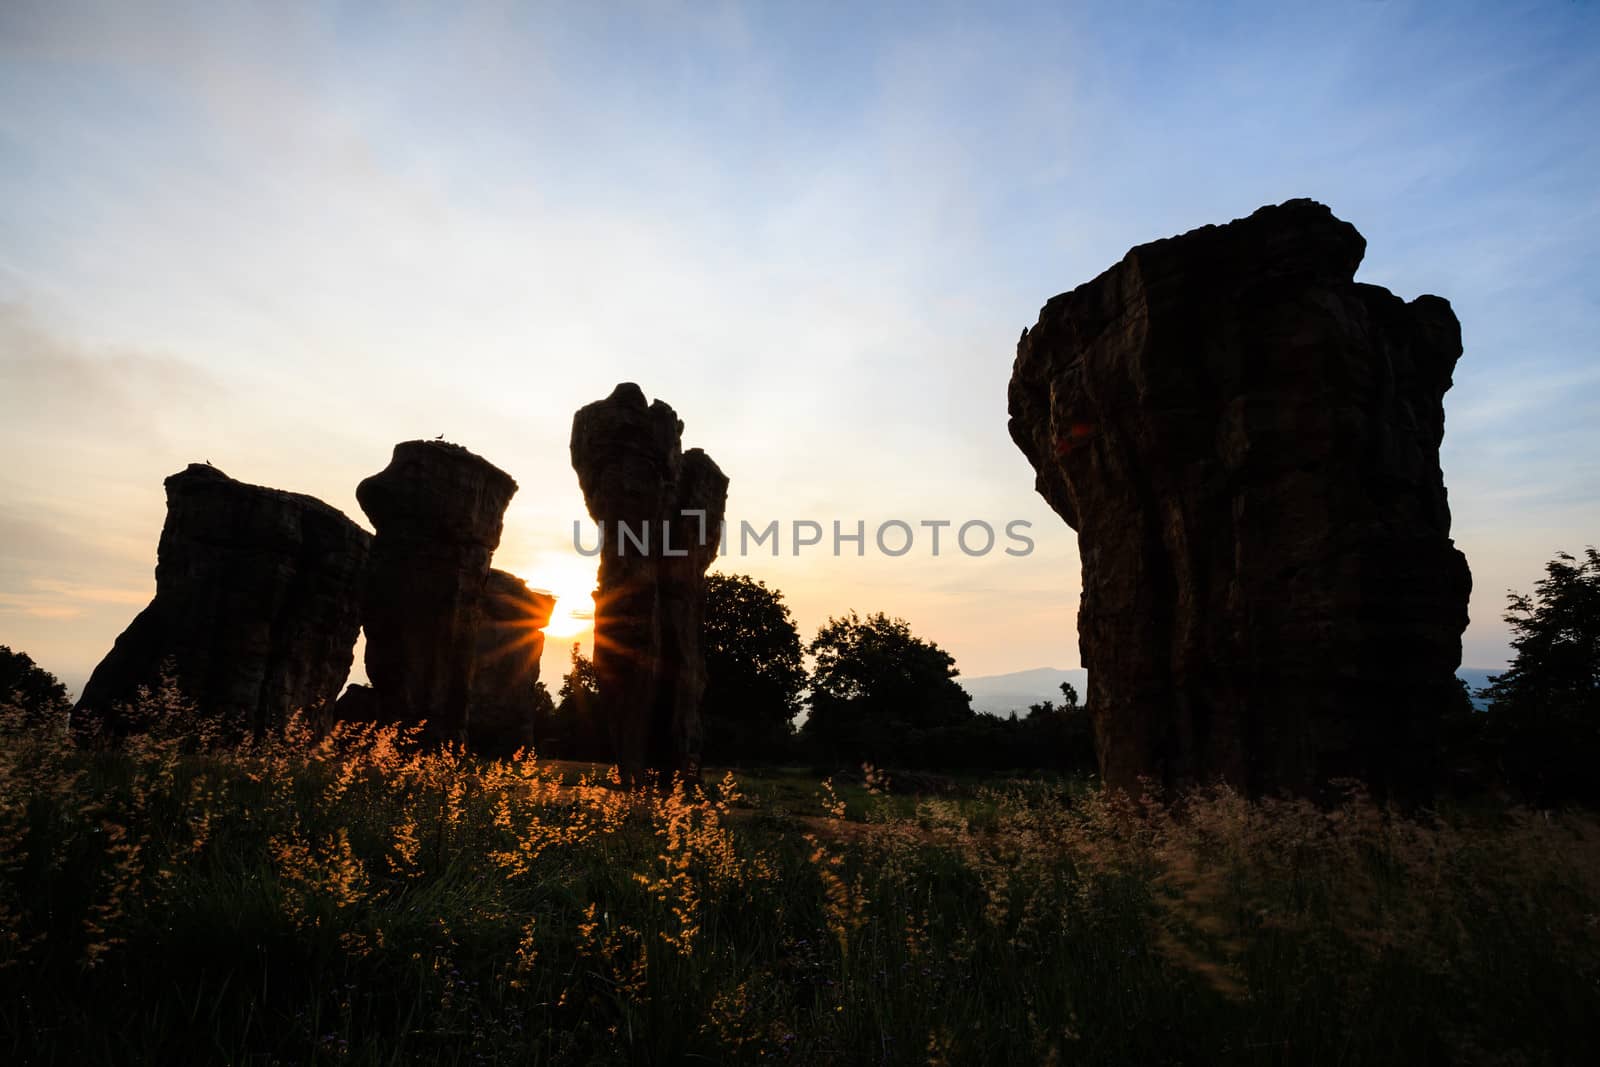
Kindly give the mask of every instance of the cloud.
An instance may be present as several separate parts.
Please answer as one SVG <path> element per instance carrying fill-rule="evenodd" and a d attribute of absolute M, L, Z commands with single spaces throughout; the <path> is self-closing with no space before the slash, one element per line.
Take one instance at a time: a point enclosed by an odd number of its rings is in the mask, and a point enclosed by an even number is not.
<path fill-rule="evenodd" d="M 104 605 L 143 606 L 151 599 L 151 589 L 119 588 L 81 585 L 64 581 L 35 578 L 26 582 L 27 588 L 19 592 L 0 591 L 0 614 L 15 614 L 44 619 L 68 619 L 81 617 L 93 606 Z"/>
<path fill-rule="evenodd" d="M 161 513 L 160 478 L 207 457 L 238 478 L 317 494 L 359 520 L 353 485 L 382 466 L 393 441 L 446 432 L 510 470 L 521 484 L 501 552 L 538 584 L 567 550 L 571 519 L 585 515 L 565 451 L 571 411 L 630 379 L 677 406 L 690 444 L 706 447 L 733 476 L 731 513 L 765 519 L 1028 515 L 1053 524 L 1005 430 L 1005 388 L 1015 336 L 1046 298 L 1094 275 L 1135 243 L 1247 212 L 1264 200 L 1313 192 L 1359 223 L 1372 241 L 1365 276 L 1404 291 L 1443 290 L 1468 324 L 1469 352 L 1450 398 L 1446 464 L 1460 517 L 1486 531 L 1517 521 L 1494 511 L 1507 501 L 1592 525 L 1595 466 L 1582 464 L 1593 382 L 1572 374 L 1596 315 L 1584 260 L 1599 216 L 1587 198 L 1594 143 L 1576 116 L 1596 67 L 1550 59 L 1564 20 L 1399 19 L 1386 7 L 1252 17 L 1164 14 L 1136 29 L 1105 12 L 1033 10 L 980 21 L 950 10 L 827 12 L 703 5 L 408 7 L 351 25 L 319 9 L 107 4 L 0 4 L 0 297 L 0 393 L 13 398 L 0 446 L 29 460 L 0 476 L 6 499 L 47 530 L 39 570 L 0 572 L 6 596 L 41 596 L 28 582 L 72 566 L 47 538 L 68 530 L 100 561 L 69 577 L 89 590 L 147 575 Z M 1002 651 L 1044 638 L 991 633 L 969 605 L 988 595 L 1051 619 L 1050 597 L 1075 590 L 1076 554 L 1062 532 L 1058 575 L 1031 587 L 1008 571 L 750 561 L 795 588 L 809 623 L 851 602 L 921 613 L 986 672 L 1034 665 Z"/>
<path fill-rule="evenodd" d="M 162 438 L 172 411 L 202 408 L 215 400 L 222 386 L 203 369 L 173 357 L 127 349 L 97 349 L 74 341 L 49 328 L 34 311 L 16 300 L 0 302 L 0 391 L 27 401 L 11 412 L 0 432 L 0 438 L 19 448 L 70 427 L 75 430 L 71 441 L 98 436 L 115 440 L 119 447 Z M 66 440 L 51 440 L 54 448 L 70 443 Z"/>

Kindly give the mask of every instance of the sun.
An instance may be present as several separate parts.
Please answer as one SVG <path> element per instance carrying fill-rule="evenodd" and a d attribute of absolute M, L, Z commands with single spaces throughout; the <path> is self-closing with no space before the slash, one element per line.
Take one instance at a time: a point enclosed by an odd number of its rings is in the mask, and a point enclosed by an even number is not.
<path fill-rule="evenodd" d="M 592 631 L 595 609 L 594 594 L 597 583 L 598 559 L 581 555 L 569 547 L 559 548 L 517 539 L 513 532 L 509 532 L 495 556 L 493 565 L 509 572 L 525 581 L 529 589 L 554 595 L 556 602 L 548 622 L 541 630 L 559 646 Z"/>
<path fill-rule="evenodd" d="M 550 593 L 557 598 L 550 620 L 542 629 L 547 637 L 561 639 L 574 638 L 592 629 L 594 610 L 593 594 L 596 583 L 596 561 L 570 553 L 542 551 L 533 553 L 525 565 L 521 559 L 507 560 L 507 568 L 525 580 L 529 588 Z"/>
<path fill-rule="evenodd" d="M 578 636 L 593 627 L 593 601 L 591 589 L 581 587 L 550 590 L 558 598 L 549 623 L 543 628 L 546 636 L 564 638 Z"/>

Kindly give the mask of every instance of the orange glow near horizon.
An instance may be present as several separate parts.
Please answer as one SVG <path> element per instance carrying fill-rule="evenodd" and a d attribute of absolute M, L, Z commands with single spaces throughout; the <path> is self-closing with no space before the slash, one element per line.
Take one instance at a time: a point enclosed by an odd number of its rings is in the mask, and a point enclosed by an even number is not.
<path fill-rule="evenodd" d="M 593 605 L 592 592 L 584 592 L 553 590 L 558 599 L 550 621 L 543 630 L 550 638 L 569 638 L 577 636 L 591 629 L 593 624 Z"/>
<path fill-rule="evenodd" d="M 549 592 L 557 598 L 550 620 L 542 630 L 549 639 L 568 640 L 592 630 L 594 609 L 593 595 L 596 583 L 596 561 L 571 553 L 540 551 L 525 563 L 520 559 L 496 560 L 495 564 L 521 577 L 531 589 Z"/>

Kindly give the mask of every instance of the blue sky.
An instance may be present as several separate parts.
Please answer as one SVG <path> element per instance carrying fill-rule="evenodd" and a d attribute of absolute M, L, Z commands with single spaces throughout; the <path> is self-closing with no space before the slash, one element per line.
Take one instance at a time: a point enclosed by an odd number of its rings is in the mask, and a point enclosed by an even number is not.
<path fill-rule="evenodd" d="M 1032 472 L 1006 436 L 1005 390 L 1017 335 L 1047 298 L 1093 277 L 1135 245 L 1301 195 L 1325 201 L 1369 240 L 1360 280 L 1452 300 L 1467 346 L 1448 399 L 1444 467 L 1459 541 L 1475 572 L 1468 665 L 1505 662 L 1504 590 L 1530 588 L 1551 554 L 1597 541 L 1600 247 L 1600 13 L 1594 3 L 1518 5 L 1389 3 L 934 5 L 463 5 L 242 6 L 7 3 L 0 11 L 0 404 L 0 642 L 23 648 L 76 686 L 150 593 L 163 477 L 202 457 L 244 480 L 310 492 L 361 518 L 352 491 L 398 440 L 444 434 L 491 458 L 521 481 L 498 562 L 574 600 L 588 581 L 569 534 L 583 508 L 565 451 L 572 410 L 626 379 L 669 401 L 733 479 L 730 513 L 755 519 L 1029 519 L 1038 548 L 1031 557 L 759 558 L 724 562 L 783 587 L 808 635 L 832 612 L 889 610 L 952 651 L 968 675 L 1076 664 L 1076 538 L 1032 493 Z"/>

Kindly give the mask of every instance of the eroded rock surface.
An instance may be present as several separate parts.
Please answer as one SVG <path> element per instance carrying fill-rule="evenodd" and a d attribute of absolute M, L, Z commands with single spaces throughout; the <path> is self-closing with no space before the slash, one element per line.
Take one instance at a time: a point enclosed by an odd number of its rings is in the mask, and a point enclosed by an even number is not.
<path fill-rule="evenodd" d="M 658 772 L 663 781 L 675 775 L 698 779 L 702 733 L 700 703 L 705 684 L 701 629 L 705 599 L 704 573 L 716 554 L 729 480 L 702 450 L 681 451 L 682 424 L 671 407 L 659 400 L 649 404 L 637 384 L 623 383 L 607 399 L 587 405 L 575 414 L 570 451 L 588 509 L 602 531 L 595 618 L 595 662 L 600 702 L 626 782 L 643 783 L 646 770 Z"/>
<path fill-rule="evenodd" d="M 508 474 L 463 447 L 441 441 L 411 441 L 396 445 L 389 465 L 357 486 L 357 499 L 376 530 L 361 605 L 366 638 L 365 667 L 372 689 L 364 703 L 377 705 L 377 717 L 396 722 L 428 721 L 427 734 L 438 740 L 463 740 L 478 653 L 480 609 L 490 570 L 490 559 L 500 540 L 504 513 L 518 486 Z"/>
<path fill-rule="evenodd" d="M 1255 792 L 1312 789 L 1333 776 L 1355 776 L 1398 791 L 1426 788 L 1441 709 L 1459 698 L 1455 679 L 1471 581 L 1465 559 L 1453 545 L 1438 452 L 1444 429 L 1443 397 L 1462 349 L 1459 325 L 1446 300 L 1426 295 L 1409 302 L 1352 278 L 1366 248 L 1362 235 L 1319 203 L 1297 199 L 1234 222 L 1137 247 L 1099 277 L 1049 301 L 1019 343 L 1009 392 L 1010 434 L 1037 472 L 1036 488 L 1078 534 L 1084 581 L 1078 626 L 1103 779 L 1131 791 L 1145 775 L 1167 785 L 1220 778 Z"/>
<path fill-rule="evenodd" d="M 529 589 L 523 579 L 502 570 L 490 570 L 480 605 L 481 618 L 477 638 L 475 672 L 472 683 L 467 730 L 471 748 L 489 755 L 507 755 L 534 744 L 537 708 L 535 696 L 545 638 L 542 628 L 548 624 L 557 598 L 547 593 Z"/>
<path fill-rule="evenodd" d="M 157 687 L 164 662 L 170 660 L 179 689 L 204 711 L 231 719 L 257 730 L 280 723 L 294 709 L 316 713 L 339 694 L 351 667 L 360 620 L 360 585 L 371 537 L 338 510 L 311 497 L 239 482 L 207 464 L 193 464 L 166 479 L 167 513 L 158 548 L 155 597 L 127 628 L 89 679 L 74 716 L 79 723 L 103 717 L 113 730 L 123 726 L 116 707 L 133 698 L 139 686 Z"/>

